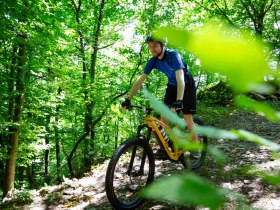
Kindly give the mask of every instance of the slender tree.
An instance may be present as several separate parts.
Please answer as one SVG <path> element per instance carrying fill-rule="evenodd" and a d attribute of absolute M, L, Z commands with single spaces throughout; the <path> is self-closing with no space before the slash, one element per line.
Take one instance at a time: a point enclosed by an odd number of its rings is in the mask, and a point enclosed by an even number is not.
<path fill-rule="evenodd" d="M 26 72 L 25 68 L 26 60 L 26 56 L 27 34 L 23 31 L 19 31 L 17 35 L 18 43 L 15 43 L 14 52 L 17 47 L 18 50 L 15 61 L 13 57 L 12 62 L 15 62 L 15 68 L 13 64 L 11 66 L 10 75 L 13 76 L 15 75 L 15 83 L 13 84 L 14 79 L 11 79 L 9 86 L 11 87 L 12 91 L 10 94 L 11 96 L 15 95 L 15 98 L 11 97 L 9 101 L 9 114 L 11 122 L 14 125 L 9 126 L 8 156 L 6 162 L 5 173 L 5 177 L 3 191 L 3 197 L 12 198 L 14 194 L 14 184 L 16 163 L 20 131 L 21 127 L 20 126 L 21 122 L 24 103 L 25 83 Z M 24 1 L 23 3 L 22 12 L 23 12 L 18 18 L 20 24 L 24 24 L 26 23 L 29 10 L 28 2 Z M 14 67 L 15 69 L 15 74 L 13 75 Z"/>

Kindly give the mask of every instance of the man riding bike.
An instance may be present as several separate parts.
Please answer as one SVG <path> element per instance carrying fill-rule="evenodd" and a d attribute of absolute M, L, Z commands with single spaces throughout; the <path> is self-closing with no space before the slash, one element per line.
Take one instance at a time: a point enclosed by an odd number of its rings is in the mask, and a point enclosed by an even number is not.
<path fill-rule="evenodd" d="M 188 69 L 186 64 L 179 53 L 174 50 L 165 48 L 165 43 L 161 40 L 155 39 L 151 36 L 146 37 L 146 42 L 153 57 L 148 60 L 145 68 L 143 73 L 141 74 L 133 85 L 126 99 L 122 104 L 124 111 L 130 104 L 131 100 L 133 97 L 141 87 L 143 83 L 146 79 L 153 69 L 155 69 L 163 73 L 168 77 L 168 81 L 164 98 L 164 103 L 172 109 L 173 111 L 182 110 L 184 119 L 190 132 L 192 133 L 192 140 L 197 143 L 198 139 L 197 134 L 193 132 L 194 123 L 193 120 L 193 116 L 196 112 L 196 90 L 195 83 L 191 74 Z M 168 123 L 168 120 L 162 117 L 162 121 L 166 124 Z"/>

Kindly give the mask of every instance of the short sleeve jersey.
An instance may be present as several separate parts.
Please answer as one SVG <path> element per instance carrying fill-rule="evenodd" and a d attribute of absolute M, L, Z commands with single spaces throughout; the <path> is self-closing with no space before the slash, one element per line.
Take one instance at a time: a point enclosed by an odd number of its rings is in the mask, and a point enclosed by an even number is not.
<path fill-rule="evenodd" d="M 176 74 L 174 73 L 178 70 L 182 69 L 187 72 L 187 66 L 181 56 L 177 51 L 169 49 L 165 49 L 165 53 L 163 58 L 161 60 L 156 57 L 153 57 L 149 59 L 145 67 L 144 72 L 145 74 L 149 74 L 153 69 L 156 69 L 166 75 L 168 79 L 168 84 L 173 85 L 177 85 Z"/>

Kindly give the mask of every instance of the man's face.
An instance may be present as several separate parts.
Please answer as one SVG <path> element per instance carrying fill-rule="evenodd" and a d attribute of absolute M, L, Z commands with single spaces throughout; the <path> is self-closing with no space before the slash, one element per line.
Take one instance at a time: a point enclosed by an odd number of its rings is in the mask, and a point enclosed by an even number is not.
<path fill-rule="evenodd" d="M 149 42 L 148 45 L 149 49 L 151 53 L 154 57 L 158 57 L 161 53 L 162 51 L 162 47 L 160 43 L 156 42 Z"/>

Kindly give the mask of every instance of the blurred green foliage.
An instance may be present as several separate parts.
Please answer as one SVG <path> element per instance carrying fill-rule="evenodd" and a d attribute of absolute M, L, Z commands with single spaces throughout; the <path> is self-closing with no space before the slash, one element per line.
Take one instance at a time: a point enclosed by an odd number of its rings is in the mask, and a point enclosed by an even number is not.
<path fill-rule="evenodd" d="M 279 121 L 280 117 L 279 113 L 267 105 L 255 101 L 249 98 L 238 94 L 253 91 L 258 92 L 260 89 L 264 92 L 270 92 L 271 88 L 265 83 L 265 78 L 274 75 L 266 60 L 265 47 L 263 43 L 257 38 L 242 30 L 222 25 L 207 24 L 199 30 L 193 31 L 182 30 L 171 26 L 163 27 L 159 28 L 156 32 L 156 36 L 163 38 L 167 37 L 170 44 L 176 47 L 182 47 L 186 50 L 196 55 L 199 59 L 203 68 L 211 73 L 218 73 L 225 76 L 235 95 L 236 104 L 252 109 L 257 112 L 262 112 L 269 120 Z M 170 199 L 179 204 L 184 204 L 187 202 L 196 205 L 202 205 L 215 210 L 225 202 L 225 195 L 231 193 L 223 189 L 216 188 L 209 182 L 200 178 L 194 174 L 184 174 L 184 175 L 167 178 L 154 184 L 144 192 L 145 196 L 158 199 Z M 274 151 L 280 151 L 280 145 L 269 140 L 244 130 L 223 130 L 212 127 L 207 127 L 197 126 L 195 129 L 196 132 L 207 136 L 213 138 L 232 139 L 230 140 L 241 139 L 251 141 L 265 146 Z M 181 123 L 180 118 L 173 113 L 149 94 L 146 94 L 155 110 L 173 122 Z M 210 147 L 209 152 L 220 162 L 227 157 L 215 147 Z M 279 184 L 279 175 L 265 175 L 263 180 L 269 180 L 271 184 Z M 182 143 L 179 139 L 175 139 L 175 141 Z M 186 148 L 190 147 L 188 142 Z M 170 189 L 167 191 L 163 189 Z"/>
<path fill-rule="evenodd" d="M 156 183 L 151 184 L 148 190 L 144 191 L 144 195 L 151 198 L 156 199 L 165 199 L 174 202 L 182 204 L 193 205 L 199 204 L 210 207 L 212 209 L 217 209 L 224 201 L 225 196 L 230 194 L 230 191 L 225 189 L 220 189 L 215 186 L 215 184 L 211 183 L 205 179 L 194 174 L 190 173 L 186 173 L 182 175 L 174 175 L 169 178 L 165 178 Z"/>
<path fill-rule="evenodd" d="M 236 99 L 236 104 L 243 107 L 247 107 L 251 108 L 256 112 L 261 113 L 269 119 L 269 120 L 273 121 L 280 122 L 280 112 L 275 110 L 267 104 L 261 103 L 263 102 L 258 102 L 243 95 L 239 95 Z"/>
<path fill-rule="evenodd" d="M 264 81 L 264 77 L 273 73 L 267 64 L 265 52 L 265 46 L 259 39 L 243 30 L 238 30 L 230 27 L 212 24 L 209 24 L 199 30 L 191 31 L 181 30 L 170 26 L 159 28 L 155 35 L 161 38 L 167 37 L 170 45 L 177 47 L 184 47 L 185 50 L 196 55 L 199 59 L 204 69 L 211 73 L 218 73 L 227 77 L 228 82 L 233 86 L 233 90 L 237 92 L 245 92 L 254 90 Z"/>

